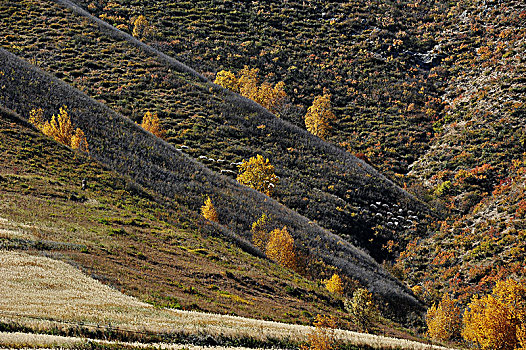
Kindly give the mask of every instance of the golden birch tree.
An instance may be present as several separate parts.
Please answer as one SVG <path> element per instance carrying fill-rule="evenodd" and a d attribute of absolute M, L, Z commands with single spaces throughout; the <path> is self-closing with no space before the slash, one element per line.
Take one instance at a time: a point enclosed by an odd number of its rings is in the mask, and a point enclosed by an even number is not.
<path fill-rule="evenodd" d="M 335 115 L 332 111 L 331 100 L 330 102 L 331 95 L 325 92 L 322 96 L 318 96 L 315 98 L 311 107 L 309 107 L 307 113 L 304 118 L 306 127 L 310 133 L 323 139 L 327 136 L 331 128 L 330 123 L 331 120 L 335 119 Z"/>
<path fill-rule="evenodd" d="M 268 159 L 264 159 L 259 153 L 256 157 L 251 157 L 248 161 L 243 159 L 242 164 L 238 165 L 240 173 L 237 177 L 237 181 L 240 183 L 255 189 L 269 196 L 272 194 L 279 180 L 274 171 L 274 167 Z"/>

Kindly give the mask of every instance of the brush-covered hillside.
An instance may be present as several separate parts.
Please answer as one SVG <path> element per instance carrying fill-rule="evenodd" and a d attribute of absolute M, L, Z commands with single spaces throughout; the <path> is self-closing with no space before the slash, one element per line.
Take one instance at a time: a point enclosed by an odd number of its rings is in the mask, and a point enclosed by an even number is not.
<path fill-rule="evenodd" d="M 89 156 L 68 152 L 70 161 L 89 164 L 116 183 L 111 191 L 98 193 L 115 210 L 134 210 L 109 215 L 114 219 L 100 219 L 96 227 L 111 227 L 111 237 L 99 244 L 96 237 L 8 240 L 5 246 L 25 245 L 36 251 L 46 251 L 47 244 L 72 253 L 56 257 L 73 262 L 101 280 L 153 304 L 226 312 L 242 304 L 240 314 L 247 315 L 257 308 L 257 317 L 305 322 L 316 308 L 343 316 L 343 299 L 360 285 L 374 292 L 385 314 L 399 313 L 416 326 L 414 316 L 447 294 L 455 300 L 458 320 L 472 297 L 490 292 L 498 282 L 510 278 L 524 281 L 526 199 L 524 195 L 526 151 L 526 5 L 521 1 L 466 0 L 338 1 L 143 0 L 24 0 L 0 3 L 0 95 L 6 135 L 15 135 L 10 126 L 36 138 L 37 131 L 24 121 L 41 108 L 44 121 L 66 107 L 75 127 L 83 129 L 89 146 Z M 117 277 L 110 259 L 95 263 L 89 253 L 105 254 L 115 238 L 125 245 L 137 240 L 132 249 L 115 248 L 113 253 L 139 264 L 173 242 L 149 231 L 155 225 L 185 241 L 176 260 L 199 256 L 185 278 L 189 278 L 209 258 L 215 272 L 222 261 L 235 259 L 225 276 L 233 281 L 202 293 L 203 284 L 171 294 L 171 277 L 152 278 L 155 288 Z M 57 165 L 58 158 L 32 158 L 33 145 L 15 137 L 2 151 L 9 156 L 0 186 L 20 201 L 35 192 L 46 198 L 45 185 L 13 181 L 49 163 Z M 265 214 L 272 229 L 286 227 L 292 236 L 298 263 L 295 274 L 269 262 L 254 235 L 253 224 Z M 242 162 L 258 155 L 274 166 L 276 181 L 268 196 L 236 182 Z M 330 100 L 332 114 L 322 138 L 312 135 L 304 117 L 321 95 Z M 98 188 L 98 176 L 75 174 L 76 183 L 64 199 L 79 206 L 91 202 L 88 195 L 78 189 L 79 180 Z M 313 283 L 331 277 L 335 272 L 342 276 L 348 293 L 342 297 L 331 296 Z M 138 126 L 144 115 L 158 115 L 164 134 L 160 139 Z M 205 221 L 199 211 L 208 197 L 219 214 L 217 222 Z M 50 182 L 51 192 L 57 193 L 73 167 L 87 167 L 68 163 L 57 174 L 60 186 Z M 268 299 L 291 298 L 282 317 Z M 232 266 L 254 266 L 249 279 L 237 278 Z M 260 274 L 266 276 L 255 302 L 248 297 Z M 208 309 L 201 302 L 218 294 L 229 294 Z M 280 98 L 266 106 L 267 93 Z M 286 282 L 282 289 L 271 285 L 279 279 Z M 42 157 L 45 148 L 40 147 L 36 157 Z M 15 208 L 4 211 L 14 218 Z M 170 270 L 154 264 L 163 274 Z"/>
<path fill-rule="evenodd" d="M 184 68 L 176 61 L 128 37 L 107 24 L 94 22 L 80 10 L 72 14 L 63 3 L 26 1 L 13 4 L 3 10 L 3 17 L 13 22 L 18 29 L 15 33 L 5 27 L 3 46 L 7 49 L 49 72 L 134 121 L 139 121 L 146 112 L 157 112 L 167 133 L 167 141 L 215 171 L 235 177 L 237 166 L 242 160 L 261 154 L 274 165 L 280 181 L 273 195 L 279 202 L 323 226 L 347 241 L 366 249 L 379 263 L 391 255 L 394 241 L 402 247 L 411 239 L 422 234 L 431 211 L 416 198 L 402 190 L 366 163 L 332 144 L 324 142 L 304 130 L 272 115 L 249 101 L 209 84 L 206 78 Z M 20 102 L 18 107 L 9 107 L 26 116 L 32 108 L 43 107 L 48 118 L 60 105 L 38 106 Z M 187 60 L 191 67 L 195 60 Z M 9 103 L 18 103 L 12 97 Z M 250 228 L 244 223 L 242 229 Z"/>
<path fill-rule="evenodd" d="M 121 176 L 99 163 L 48 138 L 14 113 L 1 109 L 0 114 L 0 148 L 3 162 L 0 171 L 0 192 L 2 200 L 0 210 L 0 248 L 23 251 L 65 261 L 114 288 L 158 306 L 248 316 L 293 322 L 309 322 L 309 318 L 319 312 L 337 312 L 338 302 L 314 283 L 264 260 L 244 252 L 236 243 L 224 238 L 219 228 L 212 227 L 181 202 L 144 188 L 128 177 Z M 52 318 L 54 310 L 49 309 L 47 313 L 35 315 Z"/>
<path fill-rule="evenodd" d="M 412 168 L 411 174 L 420 180 L 427 188 L 429 198 L 434 197 L 442 208 L 450 213 L 448 219 L 438 223 L 428 239 L 413 242 L 400 259 L 411 284 L 421 287 L 422 296 L 428 300 L 437 300 L 444 292 L 458 297 L 465 302 L 475 295 L 489 292 L 497 281 L 511 277 L 524 279 L 524 174 L 526 122 L 526 29 L 526 6 L 520 1 L 497 2 L 493 1 L 461 1 L 449 9 L 447 24 L 437 38 L 446 57 L 435 71 L 439 76 L 443 112 L 434 125 L 435 137 L 429 150 Z"/>

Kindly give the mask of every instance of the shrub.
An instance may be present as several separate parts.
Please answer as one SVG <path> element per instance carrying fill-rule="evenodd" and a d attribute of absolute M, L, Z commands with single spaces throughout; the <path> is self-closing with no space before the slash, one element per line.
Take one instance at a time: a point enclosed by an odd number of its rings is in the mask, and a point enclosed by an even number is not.
<path fill-rule="evenodd" d="M 251 157 L 248 161 L 244 160 L 242 162 L 238 167 L 241 172 L 237 177 L 237 181 L 247 186 L 255 189 L 269 196 L 272 194 L 278 181 L 278 177 L 274 174 L 274 166 L 270 164 L 268 159 L 265 160 L 260 154 L 255 157 Z"/>
<path fill-rule="evenodd" d="M 435 340 L 451 340 L 460 338 L 461 320 L 461 311 L 457 304 L 457 300 L 451 298 L 447 295 L 444 296 L 438 305 L 434 305 L 428 310 L 426 319 L 428 330 L 428 335 Z"/>
<path fill-rule="evenodd" d="M 218 214 L 212 202 L 210 197 L 207 197 L 207 198 L 204 203 L 204 204 L 201 208 L 201 213 L 204 218 L 211 221 L 218 222 L 219 222 Z"/>

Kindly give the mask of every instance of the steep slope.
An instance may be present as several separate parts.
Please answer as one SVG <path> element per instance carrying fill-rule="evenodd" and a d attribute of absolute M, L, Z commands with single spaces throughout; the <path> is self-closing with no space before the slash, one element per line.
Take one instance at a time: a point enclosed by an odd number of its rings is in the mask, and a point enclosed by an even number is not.
<path fill-rule="evenodd" d="M 434 71 L 441 81 L 443 112 L 435 123 L 436 136 L 430 149 L 412 168 L 412 175 L 421 180 L 450 214 L 449 219 L 436 226 L 429 238 L 413 242 L 402 255 L 401 264 L 409 279 L 409 284 L 421 287 L 423 296 L 428 300 L 437 300 L 444 291 L 467 301 L 474 295 L 491 291 L 496 281 L 510 277 L 524 279 L 524 168 L 526 124 L 525 56 L 526 46 L 526 5 L 520 1 L 461 1 L 452 5 L 444 21 L 444 28 L 438 39 L 443 53 L 447 56 Z"/>
<path fill-rule="evenodd" d="M 439 62 L 438 52 L 434 51 L 436 33 L 440 28 L 441 13 L 447 12 L 447 5 L 441 1 L 308 1 L 203 1 L 184 1 L 150 0 L 147 5 L 131 0 L 78 0 L 79 4 L 97 16 L 128 32 L 133 33 L 135 19 L 142 14 L 155 29 L 144 35 L 143 39 L 173 56 L 191 64 L 197 70 L 211 76 L 223 69 L 237 72 L 245 65 L 260 69 L 261 75 L 274 82 L 283 80 L 293 107 L 283 111 L 282 117 L 303 128 L 303 116 L 316 95 L 321 95 L 325 87 L 332 93 L 337 117 L 330 140 L 353 152 L 364 153 L 373 164 L 386 173 L 402 175 L 407 173 L 409 165 L 425 151 L 432 136 L 432 119 L 440 106 L 435 104 L 436 93 L 428 70 Z"/>
<path fill-rule="evenodd" d="M 343 315 L 338 311 L 339 303 L 315 283 L 307 280 L 264 259 L 257 258 L 244 252 L 221 235 L 226 229 L 210 227 L 182 202 L 142 188 L 129 178 L 103 168 L 99 163 L 47 138 L 13 113 L 0 109 L 0 248 L 47 256 L 67 262 L 114 288 L 158 306 L 247 316 L 291 322 L 309 322 L 309 318 L 320 312 Z M 53 308 L 48 307 L 46 315 L 52 318 Z"/>
<path fill-rule="evenodd" d="M 214 225 L 214 231 L 234 240 L 253 254 L 258 254 L 257 250 L 241 237 L 250 238 L 250 224 L 257 220 L 263 212 L 271 216 L 275 227 L 287 226 L 297 242 L 300 250 L 336 267 L 350 277 L 357 280 L 382 297 L 417 311 L 420 306 L 407 289 L 386 272 L 369 256 L 355 247 L 259 192 L 243 186 L 233 180 L 211 171 L 168 144 L 145 131 L 128 119 L 121 116 L 59 80 L 44 73 L 1 49 L 0 64 L 4 70 L 0 95 L 1 103 L 27 114 L 28 107 L 43 108 L 48 114 L 66 104 L 73 115 L 75 125 L 83 129 L 90 145 L 90 155 L 116 171 L 129 176 L 140 184 L 162 195 L 195 212 L 199 210 L 204 196 L 209 195 L 213 200 L 219 212 L 221 225 Z"/>
<path fill-rule="evenodd" d="M 281 180 L 275 195 L 280 202 L 332 231 L 347 241 L 364 247 L 379 261 L 393 256 L 390 250 L 404 245 L 411 237 L 419 236 L 426 225 L 427 208 L 362 161 L 318 139 L 282 120 L 276 118 L 252 103 L 208 84 L 194 74 L 180 73 L 178 63 L 167 60 L 166 56 L 151 56 L 152 50 L 145 57 L 145 49 L 111 29 L 105 28 L 104 32 L 115 36 L 103 35 L 96 26 L 48 1 L 37 2 L 28 0 L 9 6 L 1 15 L 19 29 L 16 34 L 7 34 L 2 45 L 49 71 L 125 115 L 138 119 L 147 111 L 159 111 L 168 131 L 168 140 L 172 145 L 189 147 L 184 151 L 195 158 L 203 158 L 213 170 L 221 170 L 226 173 L 236 171 L 236 163 L 260 153 L 269 158 Z M 19 103 L 14 109 L 25 116 L 36 104 Z M 45 107 L 48 116 L 58 108 L 57 104 Z M 225 222 L 236 222 L 238 218 L 225 218 Z M 243 230 L 247 229 L 248 220 L 244 219 Z"/>

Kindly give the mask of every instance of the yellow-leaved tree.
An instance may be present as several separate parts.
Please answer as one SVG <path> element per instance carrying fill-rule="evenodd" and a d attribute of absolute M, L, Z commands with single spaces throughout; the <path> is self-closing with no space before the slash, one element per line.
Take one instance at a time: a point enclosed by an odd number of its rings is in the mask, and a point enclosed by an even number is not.
<path fill-rule="evenodd" d="M 311 107 L 309 107 L 307 113 L 304 118 L 306 127 L 310 133 L 323 139 L 328 135 L 330 128 L 331 130 L 330 121 L 336 117 L 332 111 L 331 100 L 330 101 L 331 95 L 324 91 L 324 94 L 315 98 Z"/>
<path fill-rule="evenodd" d="M 201 213 L 204 218 L 210 221 L 217 222 L 219 222 L 219 219 L 218 214 L 212 202 L 210 197 L 208 196 L 204 203 L 204 204 L 201 208 Z"/>
<path fill-rule="evenodd" d="M 309 345 L 302 347 L 302 350 L 332 350 L 335 348 L 336 344 L 335 328 L 337 327 L 337 321 L 334 316 L 322 315 L 318 314 L 315 319 L 314 323 L 315 329 L 308 335 Z"/>
<path fill-rule="evenodd" d="M 294 248 L 294 240 L 285 226 L 283 229 L 276 229 L 271 232 L 269 238 L 266 248 L 265 252 L 268 257 L 284 267 L 292 269 L 296 269 L 296 256 Z"/>
<path fill-rule="evenodd" d="M 140 125 L 142 128 L 150 132 L 156 136 L 160 138 L 164 138 L 166 133 L 161 127 L 159 118 L 156 112 L 152 113 L 148 111 L 144 114 L 142 122 Z"/>
<path fill-rule="evenodd" d="M 330 279 L 325 281 L 325 286 L 327 290 L 331 293 L 339 295 L 343 295 L 343 290 L 344 292 L 342 280 L 338 274 L 333 274 L 333 275 Z"/>
<path fill-rule="evenodd" d="M 214 83 L 219 85 L 225 88 L 235 92 L 239 92 L 239 83 L 234 73 L 224 70 L 220 70 L 216 75 L 216 77 Z"/>
<path fill-rule="evenodd" d="M 460 338 L 461 325 L 462 321 L 462 313 L 457 300 L 449 297 L 449 295 L 444 295 L 441 301 L 427 310 L 426 321 L 428 329 L 427 334 L 433 339 L 442 341 L 458 339 Z"/>
<path fill-rule="evenodd" d="M 156 30 L 154 26 L 152 26 L 144 15 L 139 15 L 138 17 L 133 20 L 133 26 L 132 35 L 137 38 L 140 39 L 147 38 L 152 36 L 155 35 Z"/>
<path fill-rule="evenodd" d="M 243 159 L 242 164 L 238 165 L 240 173 L 237 177 L 237 181 L 245 185 L 255 189 L 269 196 L 272 194 L 279 180 L 274 171 L 274 167 L 268 159 L 264 159 L 259 153 L 256 157 L 251 157 L 248 161 Z"/>
<path fill-rule="evenodd" d="M 517 350 L 526 348 L 525 340 L 526 304 L 526 286 L 522 283 L 511 279 L 503 281 L 498 281 L 491 294 L 481 297 L 475 296 L 468 305 L 463 318 L 463 324 L 462 335 L 465 340 L 475 343 L 483 350 Z"/>
<path fill-rule="evenodd" d="M 285 85 L 283 81 L 278 82 L 274 86 L 266 81 L 259 85 L 259 78 L 258 80 L 259 69 L 246 66 L 239 72 L 239 78 L 237 78 L 235 74 L 229 71 L 222 70 L 216 74 L 215 83 L 225 88 L 238 93 L 243 96 L 248 98 L 258 103 L 278 116 L 285 102 L 287 96 L 284 89 Z"/>
<path fill-rule="evenodd" d="M 59 108 L 59 113 L 57 116 L 53 115 L 50 121 L 44 121 L 42 109 L 34 109 L 30 111 L 29 121 L 44 134 L 69 147 L 83 151 L 87 153 L 89 150 L 87 139 L 83 131 L 78 128 L 74 129 L 66 106 L 64 106 Z"/>
<path fill-rule="evenodd" d="M 252 240 L 255 246 L 259 248 L 260 250 L 264 252 L 270 237 L 270 220 L 264 212 L 261 217 L 255 222 L 252 225 L 251 232 L 252 230 Z"/>
<path fill-rule="evenodd" d="M 372 294 L 367 289 L 359 288 L 355 290 L 351 299 L 345 301 L 345 307 L 349 313 L 354 322 L 359 326 L 361 330 L 367 330 L 372 324 L 378 315 L 378 311 L 374 302 Z"/>

